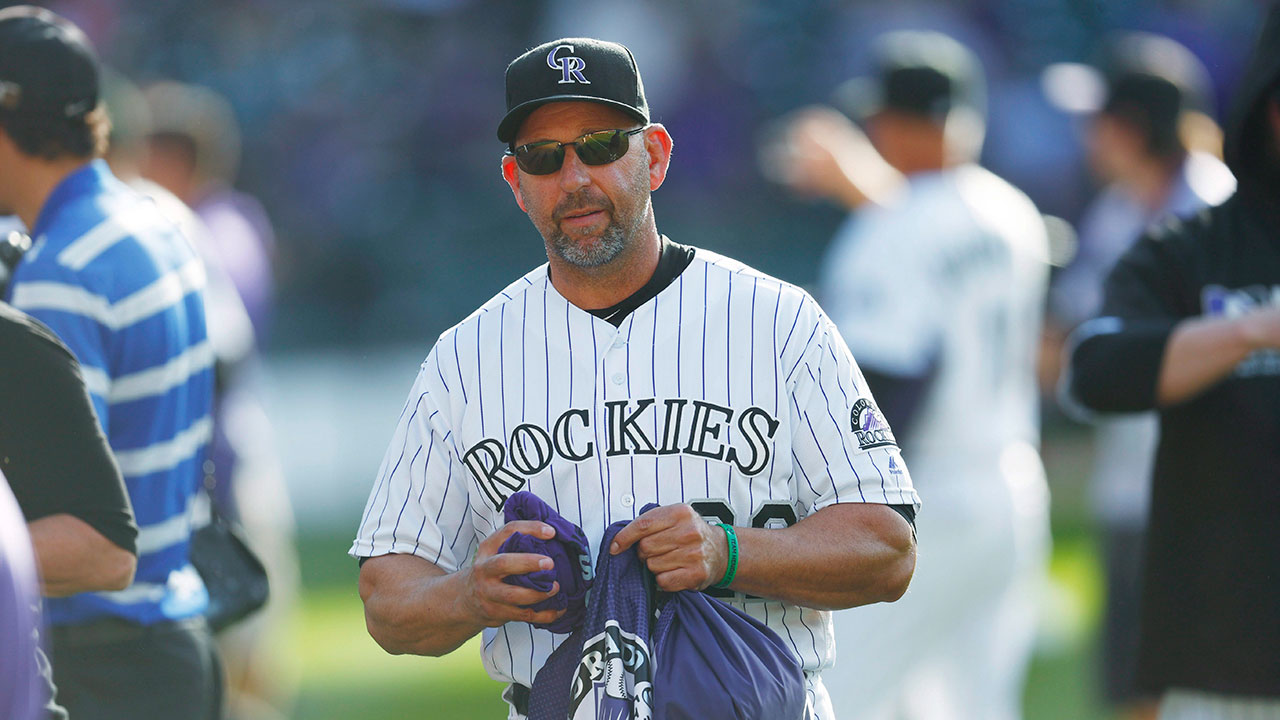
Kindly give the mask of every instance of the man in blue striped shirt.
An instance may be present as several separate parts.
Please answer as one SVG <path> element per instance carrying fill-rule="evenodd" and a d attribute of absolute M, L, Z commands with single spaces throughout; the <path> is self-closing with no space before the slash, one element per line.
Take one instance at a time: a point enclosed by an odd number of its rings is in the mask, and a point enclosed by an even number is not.
<path fill-rule="evenodd" d="M 204 268 L 187 239 L 152 203 L 117 180 L 101 159 L 109 123 L 99 103 L 98 64 L 82 32 L 49 11 L 26 6 L 0 11 L 0 212 L 14 212 L 31 231 L 33 245 L 14 272 L 7 300 L 52 328 L 78 358 L 96 411 L 123 475 L 139 526 L 137 571 L 133 584 L 122 591 L 80 594 L 47 600 L 59 697 L 74 718 L 219 717 L 221 672 L 202 615 L 209 598 L 189 559 L 192 508 L 210 435 L 213 356 L 206 335 L 202 295 Z"/>

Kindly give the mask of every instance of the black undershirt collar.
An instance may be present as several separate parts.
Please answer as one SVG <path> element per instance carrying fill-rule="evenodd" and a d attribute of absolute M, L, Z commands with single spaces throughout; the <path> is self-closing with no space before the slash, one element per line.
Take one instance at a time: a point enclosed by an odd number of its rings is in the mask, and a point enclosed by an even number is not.
<path fill-rule="evenodd" d="M 662 246 L 658 263 L 653 275 L 647 283 L 630 296 L 607 308 L 587 310 L 593 315 L 619 327 L 629 314 L 668 287 L 691 263 L 695 254 L 695 248 L 671 242 L 666 236 L 661 236 Z"/>

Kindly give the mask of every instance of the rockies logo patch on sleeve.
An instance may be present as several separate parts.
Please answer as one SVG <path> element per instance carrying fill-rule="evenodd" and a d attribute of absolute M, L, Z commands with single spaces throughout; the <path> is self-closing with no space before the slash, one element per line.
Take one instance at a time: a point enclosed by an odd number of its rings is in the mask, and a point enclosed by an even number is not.
<path fill-rule="evenodd" d="M 898 445 L 890 427 L 876 406 L 869 400 L 865 398 L 859 398 L 852 407 L 851 414 L 851 429 L 857 439 L 860 448 L 864 450 L 877 447 Z"/>

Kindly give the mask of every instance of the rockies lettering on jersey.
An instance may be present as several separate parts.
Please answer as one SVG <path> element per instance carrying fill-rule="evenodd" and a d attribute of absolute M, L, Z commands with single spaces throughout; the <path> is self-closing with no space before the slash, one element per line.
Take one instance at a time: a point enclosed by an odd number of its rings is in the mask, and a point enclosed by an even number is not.
<path fill-rule="evenodd" d="M 840 501 L 917 505 L 910 475 L 847 347 L 817 303 L 802 290 L 712 252 L 698 249 L 689 265 L 661 292 L 632 311 L 616 326 L 570 304 L 551 284 L 545 265 L 526 274 L 439 338 L 422 366 L 383 459 L 350 552 L 359 558 L 394 553 L 414 554 L 451 573 L 469 563 L 479 542 L 503 526 L 502 503 L 517 490 L 531 491 L 584 530 L 595 556 L 607 525 L 635 517 L 646 504 L 688 503 L 708 518 L 744 527 L 783 528 Z M 789 645 L 807 672 L 819 671 L 834 660 L 829 613 L 725 590 L 722 598 L 773 629 Z M 482 659 L 495 680 L 528 685 L 564 637 L 520 622 L 483 630 Z M 620 637 L 612 640 L 626 664 L 626 641 Z M 588 676 L 604 667 L 592 661 L 582 666 Z"/>
<path fill-rule="evenodd" d="M 692 401 L 693 411 L 686 416 L 681 410 L 691 401 L 681 398 L 665 400 L 664 422 L 674 423 L 670 429 L 663 425 L 656 433 L 664 444 L 660 450 L 640 422 L 642 414 L 655 407 L 655 399 L 621 400 L 604 403 L 607 410 L 606 456 L 634 454 L 645 455 L 681 453 L 731 463 L 744 475 L 758 475 L 768 464 L 772 447 L 769 442 L 781 423 L 762 408 L 751 407 L 739 414 L 735 424 L 735 410 L 700 401 Z M 555 455 L 575 463 L 591 459 L 595 454 L 595 443 L 587 443 L 581 453 L 574 451 L 568 438 L 569 420 L 577 419 L 589 430 L 590 414 L 587 409 L 570 409 L 558 418 L 554 426 L 556 438 L 536 424 L 526 423 L 515 427 L 506 446 L 498 438 L 485 438 L 470 448 L 461 458 L 474 475 L 495 510 L 501 509 L 506 497 L 523 488 L 528 478 L 544 471 Z M 881 417 L 877 424 L 861 430 L 855 427 L 862 449 L 879 445 L 863 443 L 863 437 L 888 437 L 891 445 L 892 434 Z M 727 445 L 721 440 L 722 432 L 727 436 L 730 426 L 736 427 L 743 450 Z M 853 412 L 871 418 L 880 416 L 864 398 Z"/>

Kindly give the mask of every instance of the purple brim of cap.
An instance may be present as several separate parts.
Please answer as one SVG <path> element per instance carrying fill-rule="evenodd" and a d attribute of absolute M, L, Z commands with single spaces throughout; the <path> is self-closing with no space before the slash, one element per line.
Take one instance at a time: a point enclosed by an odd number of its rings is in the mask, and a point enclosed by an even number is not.
<path fill-rule="evenodd" d="M 554 102 L 572 102 L 577 101 L 590 102 L 613 107 L 622 111 L 642 122 L 649 123 L 649 118 L 635 108 L 622 102 L 588 95 L 567 94 L 531 100 L 516 106 L 507 113 L 499 124 L 497 135 L 499 140 L 506 143 L 513 142 L 521 124 L 530 114 L 543 105 Z"/>

